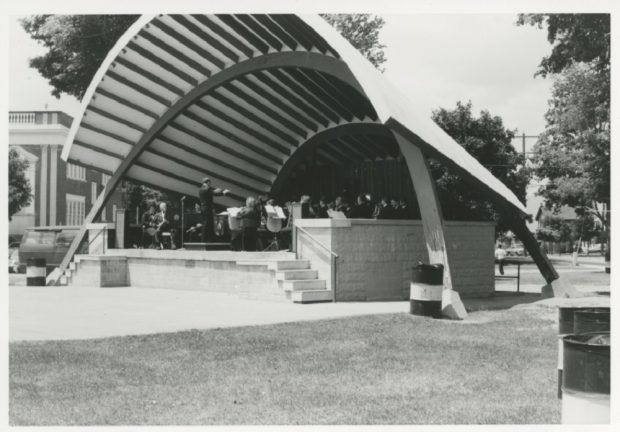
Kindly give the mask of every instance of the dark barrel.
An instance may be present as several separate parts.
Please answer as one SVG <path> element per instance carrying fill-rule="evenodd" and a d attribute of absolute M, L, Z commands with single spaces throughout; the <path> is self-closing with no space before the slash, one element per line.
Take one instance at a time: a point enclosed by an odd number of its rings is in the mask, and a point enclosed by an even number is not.
<path fill-rule="evenodd" d="M 577 334 L 595 332 L 606 332 L 610 331 L 610 308 L 599 307 L 601 308 L 589 308 L 576 310 L 574 314 L 574 324 L 573 333 Z"/>
<path fill-rule="evenodd" d="M 414 315 L 428 316 L 435 318 L 441 318 L 442 314 L 442 310 L 441 306 L 443 286 L 443 264 L 425 264 L 420 262 L 412 270 L 412 276 L 410 290 L 410 313 Z"/>
<path fill-rule="evenodd" d="M 557 396 L 560 400 L 562 397 L 562 389 L 563 367 L 563 344 L 562 339 L 565 335 L 572 334 L 574 329 L 574 313 L 579 310 L 584 309 L 581 307 L 559 307 L 559 323 L 558 356 L 558 367 Z"/>
<path fill-rule="evenodd" d="M 46 260 L 43 258 L 29 258 L 27 261 L 26 273 L 27 279 L 27 286 L 46 286 Z"/>
<path fill-rule="evenodd" d="M 564 370 L 563 379 L 562 423 L 602 423 L 609 422 L 610 367 L 610 332 L 593 332 L 589 333 L 568 335 L 563 338 L 564 354 L 563 368 Z"/>

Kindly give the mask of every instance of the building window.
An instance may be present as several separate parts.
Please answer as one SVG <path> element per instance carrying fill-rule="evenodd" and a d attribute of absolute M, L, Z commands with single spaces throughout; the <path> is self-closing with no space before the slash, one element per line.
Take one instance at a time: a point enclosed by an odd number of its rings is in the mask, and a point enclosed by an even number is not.
<path fill-rule="evenodd" d="M 70 179 L 81 181 L 86 181 L 86 171 L 84 167 L 82 167 L 69 163 L 68 162 L 66 167 L 67 171 L 67 178 Z"/>
<path fill-rule="evenodd" d="M 111 177 L 110 175 L 104 174 L 102 173 L 101 183 L 104 187 L 106 186 L 108 182 Z"/>
<path fill-rule="evenodd" d="M 113 222 L 116 222 L 116 216 L 117 208 L 116 204 L 113 204 L 112 209 L 113 215 L 112 213 L 112 218 Z"/>
<path fill-rule="evenodd" d="M 66 221 L 67 225 L 82 225 L 85 217 L 85 197 L 80 195 L 66 194 Z"/>

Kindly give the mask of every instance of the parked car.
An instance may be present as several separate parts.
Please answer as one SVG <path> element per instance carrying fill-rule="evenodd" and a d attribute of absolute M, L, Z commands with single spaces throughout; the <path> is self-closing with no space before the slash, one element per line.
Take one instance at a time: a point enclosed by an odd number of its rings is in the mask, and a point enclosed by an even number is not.
<path fill-rule="evenodd" d="M 9 273 L 19 273 L 19 250 L 20 242 L 14 242 L 9 244 L 9 251 L 8 255 L 9 259 Z"/>
<path fill-rule="evenodd" d="M 66 254 L 73 240 L 81 227 L 75 226 L 49 226 L 26 229 L 19 248 L 19 266 L 20 272 L 24 272 L 27 264 L 27 260 L 31 258 L 43 258 L 46 260 L 47 272 L 51 272 L 53 268 L 58 266 Z M 80 245 L 77 253 L 87 253 L 88 247 L 87 240 Z"/>

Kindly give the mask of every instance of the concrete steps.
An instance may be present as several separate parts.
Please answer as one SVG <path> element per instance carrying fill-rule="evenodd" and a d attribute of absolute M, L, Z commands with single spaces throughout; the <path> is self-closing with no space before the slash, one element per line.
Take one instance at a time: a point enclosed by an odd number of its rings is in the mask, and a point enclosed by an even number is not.
<path fill-rule="evenodd" d="M 293 270 L 288 270 L 276 271 L 276 276 L 277 280 L 299 280 L 318 279 L 318 271 L 310 269 L 295 269 Z"/>
<path fill-rule="evenodd" d="M 233 261 L 238 270 L 231 270 L 236 273 L 238 278 L 240 274 L 242 279 L 235 283 L 241 284 L 236 290 L 241 297 L 277 301 L 291 301 L 296 303 L 329 302 L 333 301 L 333 293 L 327 286 L 326 280 L 319 278 L 318 270 L 312 269 L 310 260 L 294 259 L 294 255 L 266 255 L 260 254 L 254 255 L 246 254 Z M 61 283 L 68 285 L 76 283 L 82 283 L 89 278 L 92 264 L 87 268 L 83 268 L 81 261 L 85 260 L 90 261 L 97 260 L 97 257 L 81 256 L 76 256 L 61 278 Z M 171 261 L 180 263 L 173 265 L 180 271 L 192 271 L 193 266 L 187 266 L 183 263 L 186 259 L 191 261 L 195 256 L 181 257 L 176 257 Z M 88 272 L 76 278 L 79 271 Z M 115 255 L 111 255 L 112 260 L 121 259 Z M 271 273 L 271 282 L 267 282 Z M 139 257 L 148 260 L 150 257 Z M 183 289 L 175 286 L 176 289 Z M 180 268 L 175 266 L 184 266 Z"/>

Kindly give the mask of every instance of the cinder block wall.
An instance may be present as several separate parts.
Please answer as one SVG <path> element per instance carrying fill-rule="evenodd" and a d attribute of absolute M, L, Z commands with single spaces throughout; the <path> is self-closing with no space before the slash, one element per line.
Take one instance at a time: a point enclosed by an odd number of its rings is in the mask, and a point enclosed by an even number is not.
<path fill-rule="evenodd" d="M 314 237 L 339 255 L 337 271 L 336 301 L 408 300 L 411 267 L 419 261 L 429 262 L 421 221 L 377 220 L 321 220 L 301 220 L 295 221 Z M 494 289 L 494 224 L 483 222 L 446 222 L 446 238 L 453 275 L 453 287 L 464 297 L 492 295 Z M 301 258 L 312 260 L 312 268 L 318 269 L 320 279 L 326 279 L 331 287 L 331 270 L 329 254 L 302 234 L 298 236 L 298 250 Z"/>

